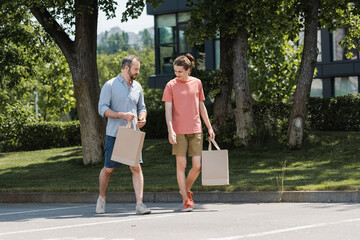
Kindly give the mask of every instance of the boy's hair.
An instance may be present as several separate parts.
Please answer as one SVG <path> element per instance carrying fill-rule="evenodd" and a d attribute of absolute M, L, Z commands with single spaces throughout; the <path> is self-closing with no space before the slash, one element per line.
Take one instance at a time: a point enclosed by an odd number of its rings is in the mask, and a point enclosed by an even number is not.
<path fill-rule="evenodd" d="M 189 53 L 185 54 L 187 55 L 182 55 L 176 58 L 173 63 L 174 66 L 181 66 L 186 70 L 190 69 L 191 70 L 195 65 L 195 58 Z"/>

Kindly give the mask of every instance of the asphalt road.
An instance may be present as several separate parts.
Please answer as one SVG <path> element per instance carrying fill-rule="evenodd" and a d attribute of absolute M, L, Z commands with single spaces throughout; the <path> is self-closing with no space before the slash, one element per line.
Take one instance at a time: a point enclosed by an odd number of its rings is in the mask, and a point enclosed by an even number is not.
<path fill-rule="evenodd" d="M 88 204 L 12 203 L 1 203 L 0 208 L 0 240 L 34 239 L 39 240 L 119 240 L 140 239 L 203 239 L 226 240 L 244 239 L 265 240 L 281 239 L 292 240 L 310 240 L 314 239 L 339 240 L 360 240 L 360 204 L 328 203 L 243 203 L 239 204 L 233 203 L 199 203 L 193 212 L 185 213 L 178 211 L 180 205 L 173 203 L 157 203 L 147 204 L 152 210 L 152 214 L 146 215 L 135 215 L 135 204 L 119 204 L 115 203 L 107 204 L 107 213 L 100 215 L 95 214 L 95 204 Z"/>

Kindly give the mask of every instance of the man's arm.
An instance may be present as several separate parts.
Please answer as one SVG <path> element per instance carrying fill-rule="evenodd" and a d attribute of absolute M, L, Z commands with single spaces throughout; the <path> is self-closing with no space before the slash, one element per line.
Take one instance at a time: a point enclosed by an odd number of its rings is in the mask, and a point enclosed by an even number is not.
<path fill-rule="evenodd" d="M 104 114 L 105 117 L 112 118 L 116 119 L 117 118 L 123 119 L 127 121 L 132 121 L 133 119 L 136 115 L 130 112 L 116 112 L 109 108 L 109 109 L 106 110 Z"/>
<path fill-rule="evenodd" d="M 145 111 L 143 111 L 139 113 L 138 120 L 138 127 L 141 128 L 142 128 L 146 123 L 147 112 Z"/>

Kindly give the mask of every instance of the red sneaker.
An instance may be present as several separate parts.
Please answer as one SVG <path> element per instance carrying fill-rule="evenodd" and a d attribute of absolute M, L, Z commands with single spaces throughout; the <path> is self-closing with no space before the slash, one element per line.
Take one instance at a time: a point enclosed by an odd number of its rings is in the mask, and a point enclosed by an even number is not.
<path fill-rule="evenodd" d="M 193 211 L 193 203 L 194 202 L 190 201 L 190 199 L 187 199 L 184 204 L 182 211 L 184 212 L 188 212 Z"/>
<path fill-rule="evenodd" d="M 193 196 L 193 192 L 189 191 L 187 193 L 188 198 L 191 202 L 193 207 L 195 206 L 195 204 L 192 197 Z"/>

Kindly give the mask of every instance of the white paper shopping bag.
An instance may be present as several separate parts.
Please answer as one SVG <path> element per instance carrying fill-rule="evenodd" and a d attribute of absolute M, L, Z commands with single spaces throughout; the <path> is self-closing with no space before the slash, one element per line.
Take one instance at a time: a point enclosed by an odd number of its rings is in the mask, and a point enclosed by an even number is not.
<path fill-rule="evenodd" d="M 212 139 L 209 143 L 208 151 L 202 151 L 202 185 L 229 185 L 229 176 L 228 155 L 228 150 L 220 150 L 220 149 L 216 142 Z M 213 143 L 217 150 L 211 150 L 211 143 Z"/>
<path fill-rule="evenodd" d="M 132 166 L 138 166 L 141 153 L 145 136 L 145 132 L 139 131 L 141 130 L 136 130 L 136 125 L 133 121 L 134 128 L 131 128 L 131 123 L 130 121 L 126 127 L 120 126 L 118 130 L 114 147 L 112 155 L 111 160 L 127 165 Z"/>

